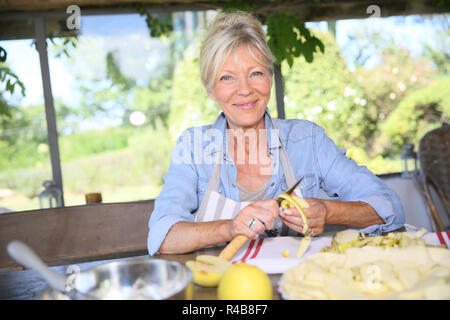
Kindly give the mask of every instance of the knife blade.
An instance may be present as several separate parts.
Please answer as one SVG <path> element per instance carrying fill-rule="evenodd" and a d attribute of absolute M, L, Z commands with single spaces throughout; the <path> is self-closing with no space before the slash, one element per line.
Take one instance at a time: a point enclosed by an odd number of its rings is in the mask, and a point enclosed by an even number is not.
<path fill-rule="evenodd" d="M 288 189 L 285 193 L 290 195 L 301 182 L 302 181 L 304 177 L 302 176 L 295 184 Z M 279 206 L 281 206 L 281 203 L 283 199 L 279 198 L 277 200 Z"/>

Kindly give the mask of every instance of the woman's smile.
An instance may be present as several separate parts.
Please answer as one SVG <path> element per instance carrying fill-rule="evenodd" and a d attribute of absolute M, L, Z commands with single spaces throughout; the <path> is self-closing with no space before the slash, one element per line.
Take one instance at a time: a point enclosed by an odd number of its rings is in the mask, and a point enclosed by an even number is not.
<path fill-rule="evenodd" d="M 233 105 L 238 108 L 243 109 L 250 109 L 256 106 L 258 99 L 254 100 L 248 101 L 243 102 L 235 103 Z"/>

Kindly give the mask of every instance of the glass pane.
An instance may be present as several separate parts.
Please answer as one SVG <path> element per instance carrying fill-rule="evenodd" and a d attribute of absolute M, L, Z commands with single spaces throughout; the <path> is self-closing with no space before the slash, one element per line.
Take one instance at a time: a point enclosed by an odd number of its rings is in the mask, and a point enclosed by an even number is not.
<path fill-rule="evenodd" d="M 410 16 L 346 20 L 308 24 L 325 46 L 325 54 L 316 54 L 313 63 L 308 63 L 302 58 L 297 59 L 291 69 L 285 63 L 282 69 L 285 82 L 286 93 L 285 100 L 287 118 L 298 118 L 313 121 L 324 127 L 327 133 L 337 144 L 340 148 L 345 148 L 349 157 L 366 166 L 377 174 L 400 172 L 404 169 L 400 156 L 403 151 L 403 144 L 415 144 L 416 150 L 420 139 L 426 132 L 449 122 L 449 96 L 448 83 L 449 31 L 448 27 L 450 20 L 448 15 L 436 15 L 432 16 Z"/>
<path fill-rule="evenodd" d="M 103 202 L 114 202 L 144 200 L 156 198 L 160 191 L 170 161 L 170 152 L 182 130 L 194 125 L 212 123 L 219 113 L 219 109 L 208 97 L 201 83 L 198 68 L 199 41 L 209 16 L 208 12 L 176 12 L 151 16 L 165 22 L 172 23 L 174 31 L 163 37 L 152 37 L 144 17 L 136 14 L 81 16 L 81 30 L 72 34 L 54 28 L 64 22 L 47 21 L 47 29 L 52 40 L 49 44 L 49 60 L 54 99 L 57 116 L 65 202 L 66 206 L 84 204 L 86 193 L 101 192 Z"/>
<path fill-rule="evenodd" d="M 52 178 L 47 133 L 39 57 L 33 40 L 28 37 L 33 37 L 33 27 L 32 20 L 26 21 L 8 21 L 0 34 L 0 45 L 7 53 L 6 62 L 0 62 L 1 73 L 5 78 L 0 83 L 0 110 L 6 111 L 9 115 L 4 112 L 0 112 L 0 212 L 9 210 L 16 211 L 39 209 L 38 195 L 41 191 L 43 182 Z M 10 86 L 15 86 L 12 94 Z"/>

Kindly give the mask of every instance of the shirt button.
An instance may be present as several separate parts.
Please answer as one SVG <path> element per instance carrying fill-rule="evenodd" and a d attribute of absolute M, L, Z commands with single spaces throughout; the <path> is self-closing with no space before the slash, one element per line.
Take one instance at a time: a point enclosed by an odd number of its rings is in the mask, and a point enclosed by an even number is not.
<path fill-rule="evenodd" d="M 276 183 L 271 183 L 271 187 L 273 187 L 275 184 Z"/>
<path fill-rule="evenodd" d="M 235 188 L 236 188 L 236 185 L 234 184 L 231 185 Z"/>

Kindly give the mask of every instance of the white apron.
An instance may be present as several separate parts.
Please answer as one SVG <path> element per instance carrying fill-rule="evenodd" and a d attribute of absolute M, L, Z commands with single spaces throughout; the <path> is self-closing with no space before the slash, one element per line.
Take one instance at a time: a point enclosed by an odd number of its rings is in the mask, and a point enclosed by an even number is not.
<path fill-rule="evenodd" d="M 220 162 L 221 152 L 217 151 L 214 159 L 214 163 L 210 179 L 201 204 L 196 214 L 195 221 L 198 222 L 203 222 L 229 219 L 233 219 L 241 210 L 252 202 L 239 202 L 225 197 L 218 192 L 220 183 L 220 174 L 221 166 Z M 281 139 L 278 135 L 281 144 L 280 153 L 280 160 L 288 188 L 293 185 L 297 181 L 286 151 L 282 143 Z M 281 219 L 278 216 L 275 221 L 275 227 L 271 230 L 266 230 L 265 234 L 259 235 L 263 237 L 271 237 L 279 235 L 285 236 L 288 235 L 299 235 L 296 231 L 292 230 L 282 223 Z M 299 186 L 295 190 L 296 195 L 302 197 Z M 275 129 L 279 129 L 278 128 L 274 120 L 270 118 Z"/>

